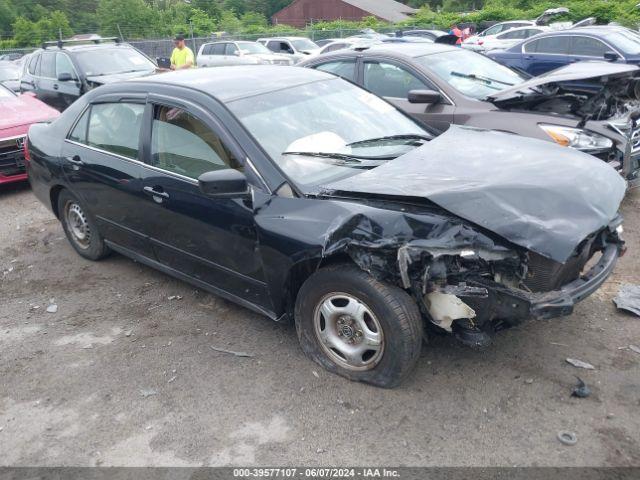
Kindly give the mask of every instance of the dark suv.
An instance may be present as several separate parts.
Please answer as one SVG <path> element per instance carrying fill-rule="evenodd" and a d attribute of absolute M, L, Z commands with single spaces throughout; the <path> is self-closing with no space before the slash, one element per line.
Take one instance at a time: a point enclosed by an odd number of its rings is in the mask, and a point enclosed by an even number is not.
<path fill-rule="evenodd" d="M 148 75 L 155 72 L 156 66 L 146 55 L 129 45 L 118 42 L 114 39 L 93 38 L 88 45 L 86 39 L 44 43 L 42 48 L 34 52 L 24 64 L 20 87 L 21 92 L 34 92 L 38 99 L 60 110 L 64 110 L 79 97 L 96 86 L 130 78 Z"/>

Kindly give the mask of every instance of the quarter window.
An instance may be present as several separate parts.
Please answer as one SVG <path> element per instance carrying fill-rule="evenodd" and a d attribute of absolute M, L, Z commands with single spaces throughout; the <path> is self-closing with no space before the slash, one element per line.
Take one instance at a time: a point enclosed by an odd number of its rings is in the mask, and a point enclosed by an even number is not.
<path fill-rule="evenodd" d="M 31 75 L 36 75 L 37 67 L 38 62 L 40 58 L 40 54 L 37 54 L 32 56 L 29 62 L 28 71 Z"/>
<path fill-rule="evenodd" d="M 580 56 L 599 57 L 603 57 L 606 52 L 610 50 L 605 44 L 594 38 L 578 36 L 572 38 L 573 39 L 571 50 L 572 55 Z"/>
<path fill-rule="evenodd" d="M 119 155 L 134 159 L 138 159 L 139 139 L 144 109 L 144 105 L 131 103 L 105 103 L 92 105 L 91 110 L 87 138 L 88 145 Z"/>
<path fill-rule="evenodd" d="M 335 61 L 322 64 L 316 67 L 316 69 L 330 73 L 341 77 L 351 81 L 355 83 L 355 61 Z"/>
<path fill-rule="evenodd" d="M 81 143 L 86 144 L 87 132 L 87 127 L 90 109 L 87 109 L 83 114 L 76 124 L 74 128 L 69 136 L 69 139 Z"/>
<path fill-rule="evenodd" d="M 240 169 L 240 164 L 223 144 L 220 138 L 203 122 L 183 109 L 164 106 L 155 106 L 154 111 L 151 148 L 151 164 L 161 169 L 194 179 L 206 172 L 231 168 Z"/>
<path fill-rule="evenodd" d="M 56 78 L 55 71 L 55 65 L 56 53 L 43 53 L 41 57 L 40 76 L 48 78 Z"/>
<path fill-rule="evenodd" d="M 366 62 L 364 70 L 364 85 L 366 89 L 380 96 L 385 97 L 402 98 L 406 99 L 410 90 L 423 89 L 427 88 L 425 84 L 414 75 L 408 71 L 400 67 L 387 63 L 379 62 Z"/>

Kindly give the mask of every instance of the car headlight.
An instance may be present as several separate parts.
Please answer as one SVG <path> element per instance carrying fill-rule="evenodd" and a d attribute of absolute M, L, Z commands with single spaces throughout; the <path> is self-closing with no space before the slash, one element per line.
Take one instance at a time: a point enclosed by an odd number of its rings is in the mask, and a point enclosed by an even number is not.
<path fill-rule="evenodd" d="M 582 129 L 553 125 L 542 124 L 538 125 L 559 145 L 574 148 L 586 152 L 606 150 L 612 148 L 613 144 L 612 140 L 602 135 L 591 132 Z"/>

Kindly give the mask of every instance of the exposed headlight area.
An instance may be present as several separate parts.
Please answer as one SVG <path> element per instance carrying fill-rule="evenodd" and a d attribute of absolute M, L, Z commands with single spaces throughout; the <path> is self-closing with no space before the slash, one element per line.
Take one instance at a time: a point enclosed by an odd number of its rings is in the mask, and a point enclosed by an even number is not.
<path fill-rule="evenodd" d="M 557 144 L 586 152 L 591 153 L 609 150 L 613 147 L 613 141 L 602 135 L 582 129 L 548 124 L 539 124 L 540 128 L 546 132 Z"/>

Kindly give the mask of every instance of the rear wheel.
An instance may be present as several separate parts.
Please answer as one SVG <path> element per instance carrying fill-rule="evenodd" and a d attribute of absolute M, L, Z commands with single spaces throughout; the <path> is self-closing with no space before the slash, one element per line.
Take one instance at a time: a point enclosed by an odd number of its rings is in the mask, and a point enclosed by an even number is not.
<path fill-rule="evenodd" d="M 110 251 L 99 232 L 95 221 L 81 201 L 67 190 L 63 190 L 58 197 L 58 209 L 60 220 L 66 235 L 73 248 L 82 256 L 91 260 L 98 260 L 108 255 Z"/>
<path fill-rule="evenodd" d="M 397 287 L 380 282 L 354 265 L 338 265 L 321 269 L 310 277 L 304 284 L 298 294 L 295 311 L 296 328 L 302 348 L 308 356 L 328 370 L 350 379 L 384 387 L 395 387 L 411 372 L 419 357 L 422 339 L 422 319 L 416 303 L 406 292 Z"/>

